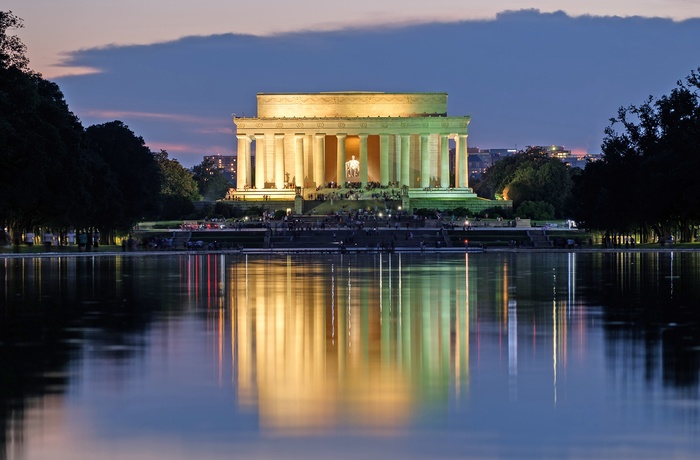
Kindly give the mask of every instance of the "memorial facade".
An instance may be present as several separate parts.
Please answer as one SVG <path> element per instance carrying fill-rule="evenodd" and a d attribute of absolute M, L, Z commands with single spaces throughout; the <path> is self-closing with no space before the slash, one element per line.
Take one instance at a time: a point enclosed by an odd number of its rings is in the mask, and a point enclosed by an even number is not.
<path fill-rule="evenodd" d="M 382 187 L 398 187 L 411 191 L 442 190 L 471 192 L 468 181 L 467 144 L 469 116 L 447 116 L 447 93 L 408 93 L 341 92 L 337 93 L 295 93 L 291 94 L 261 93 L 257 94 L 257 117 L 234 117 L 238 147 L 238 164 L 236 193 L 268 191 L 287 191 L 291 189 L 307 198 L 322 188 L 364 187 L 371 184 Z M 452 165 L 449 157 L 450 141 L 457 150 Z M 255 171 L 250 165 L 255 151 Z"/>

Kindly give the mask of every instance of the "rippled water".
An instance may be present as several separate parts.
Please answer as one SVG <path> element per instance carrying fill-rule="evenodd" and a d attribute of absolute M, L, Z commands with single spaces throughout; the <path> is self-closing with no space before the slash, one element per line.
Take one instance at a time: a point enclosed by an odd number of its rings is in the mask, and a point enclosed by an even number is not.
<path fill-rule="evenodd" d="M 85 257 L 0 259 L 0 459 L 35 459 L 432 458 L 695 458 L 700 449 L 700 259 L 697 253 L 662 253 L 334 255 L 303 256 L 203 255 L 143 257 Z"/>

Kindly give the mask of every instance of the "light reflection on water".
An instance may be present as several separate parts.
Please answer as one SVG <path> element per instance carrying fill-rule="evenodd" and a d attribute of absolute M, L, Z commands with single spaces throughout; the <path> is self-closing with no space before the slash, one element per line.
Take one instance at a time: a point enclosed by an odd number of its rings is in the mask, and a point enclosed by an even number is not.
<path fill-rule="evenodd" d="M 455 380 L 461 382 L 461 370 L 467 367 L 468 344 L 463 340 L 468 319 L 463 275 L 447 266 L 418 267 L 404 270 L 399 257 L 380 256 L 366 268 L 353 261 L 339 259 L 330 263 L 329 276 L 324 275 L 327 265 L 321 264 L 300 268 L 291 258 L 259 264 L 247 263 L 245 276 L 234 277 L 230 301 L 234 305 L 231 323 L 232 366 L 237 377 L 238 402 L 249 407 L 257 407 L 262 428 L 288 433 L 315 433 L 349 426 L 371 433 L 398 430 L 411 422 L 417 401 L 445 404 L 450 384 L 451 368 L 456 368 Z M 402 291 L 392 288 L 403 282 Z M 395 271 L 390 263 L 398 264 Z"/>
<path fill-rule="evenodd" d="M 0 349 L 2 454 L 7 458 L 228 458 L 232 455 L 263 458 L 370 457 L 421 458 L 438 455 L 462 458 L 507 457 L 692 457 L 698 447 L 700 341 L 698 331 L 699 270 L 697 254 L 658 253 L 526 254 L 256 256 L 219 254 L 154 257 L 103 257 L 0 260 L 2 271 Z"/>

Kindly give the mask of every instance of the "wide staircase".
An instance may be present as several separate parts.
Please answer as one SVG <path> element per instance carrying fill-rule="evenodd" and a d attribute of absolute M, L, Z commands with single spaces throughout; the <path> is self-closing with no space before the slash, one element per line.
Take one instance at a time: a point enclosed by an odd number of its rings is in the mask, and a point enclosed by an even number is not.
<path fill-rule="evenodd" d="M 182 249 L 187 247 L 187 243 L 191 240 L 191 232 L 187 231 L 174 231 L 172 238 L 172 248 L 177 249 Z"/>
<path fill-rule="evenodd" d="M 552 243 L 549 238 L 544 229 L 537 229 L 533 230 L 529 230 L 528 233 L 531 243 L 534 248 L 543 248 L 552 247 Z"/>

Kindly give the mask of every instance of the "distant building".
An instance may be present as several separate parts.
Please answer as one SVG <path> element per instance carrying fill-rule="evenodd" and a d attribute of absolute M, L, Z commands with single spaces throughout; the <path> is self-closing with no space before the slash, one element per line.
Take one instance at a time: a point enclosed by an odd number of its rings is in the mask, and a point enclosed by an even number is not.
<path fill-rule="evenodd" d="M 481 179 L 486 170 L 502 159 L 519 152 L 517 149 L 509 148 L 480 149 L 476 147 L 470 147 L 468 160 L 469 164 L 469 174 L 471 179 Z M 549 146 L 526 146 L 525 151 L 530 149 L 537 150 L 544 152 L 547 156 L 561 160 L 568 166 L 584 169 L 587 163 L 592 161 L 596 161 L 600 159 L 600 155 L 584 154 L 576 154 L 562 146 L 551 145 Z"/>
<path fill-rule="evenodd" d="M 580 154 L 575 154 L 570 150 L 567 149 L 563 146 L 558 146 L 553 145 L 549 146 L 539 146 L 527 147 L 546 152 L 547 155 L 553 158 L 558 158 L 568 166 L 571 167 L 576 167 L 584 169 L 587 163 L 592 161 L 596 161 L 600 159 L 600 155 Z"/>
<path fill-rule="evenodd" d="M 541 150 L 546 152 L 548 156 L 555 158 L 564 159 L 568 158 L 572 156 L 572 151 L 567 149 L 563 146 L 550 145 L 552 146 L 540 146 L 526 147 L 528 148 L 532 148 L 537 150 Z"/>
<path fill-rule="evenodd" d="M 584 155 L 573 155 L 568 158 L 562 159 L 567 165 L 573 168 L 577 167 L 581 169 L 585 169 L 586 165 L 590 162 L 594 162 L 601 159 L 601 154 L 586 154 Z"/>
<path fill-rule="evenodd" d="M 215 155 L 204 156 L 204 161 L 211 161 L 212 167 L 222 172 L 226 179 L 233 183 L 236 181 L 237 169 L 237 155 L 222 155 L 219 154 Z"/>
<path fill-rule="evenodd" d="M 514 154 L 517 153 L 517 149 L 480 149 L 475 147 L 469 149 L 469 170 L 470 178 L 475 179 L 480 179 L 487 169 L 501 159 Z"/>

